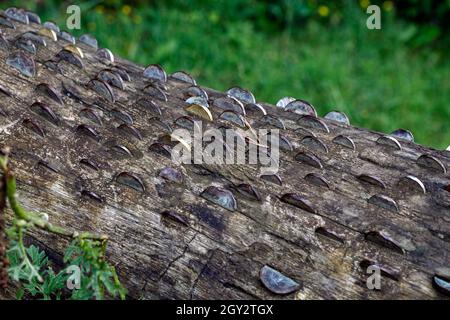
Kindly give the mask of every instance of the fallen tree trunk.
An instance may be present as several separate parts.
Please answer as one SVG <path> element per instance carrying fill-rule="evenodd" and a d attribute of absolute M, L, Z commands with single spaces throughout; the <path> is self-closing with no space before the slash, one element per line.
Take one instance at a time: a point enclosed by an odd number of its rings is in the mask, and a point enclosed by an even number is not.
<path fill-rule="evenodd" d="M 324 118 L 316 118 L 313 106 L 297 100 L 287 105 L 253 104 L 251 93 L 236 89 L 223 93 L 196 86 L 189 74 L 177 73 L 167 77 L 159 66 L 142 67 L 112 55 L 108 50 L 98 49 L 95 39 L 83 35 L 74 46 L 69 35 L 58 31 L 53 25 L 40 25 L 30 14 L 28 24 L 20 22 L 3 13 L 0 48 L 0 145 L 12 148 L 11 162 L 18 181 L 19 197 L 27 210 L 45 212 L 53 223 L 70 228 L 107 234 L 110 239 L 108 256 L 115 264 L 121 280 L 128 289 L 130 298 L 163 299 L 366 299 L 443 298 L 449 293 L 450 265 L 450 202 L 449 153 L 416 145 L 407 131 L 398 131 L 390 136 L 350 126 L 343 114 L 333 113 Z M 171 143 L 166 138 L 178 127 L 191 128 L 193 119 L 202 121 L 204 128 L 233 128 L 242 123 L 249 128 L 278 128 L 282 136 L 279 175 L 260 175 L 261 166 L 245 164 L 234 165 L 176 164 L 170 158 Z M 56 262 L 60 260 L 65 243 L 43 232 L 34 232 L 30 241 L 43 247 Z M 366 284 L 370 265 L 381 270 L 381 288 L 371 291 Z M 184 102 L 191 96 L 204 96 L 196 105 Z"/>

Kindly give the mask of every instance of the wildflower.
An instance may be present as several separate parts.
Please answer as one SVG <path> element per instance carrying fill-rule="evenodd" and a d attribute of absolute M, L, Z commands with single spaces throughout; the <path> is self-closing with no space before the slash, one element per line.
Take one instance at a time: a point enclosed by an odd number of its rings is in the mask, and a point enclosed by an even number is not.
<path fill-rule="evenodd" d="M 392 11 L 392 10 L 394 6 L 393 2 L 391 1 L 386 1 L 384 2 L 383 3 L 383 9 L 386 11 Z"/>
<path fill-rule="evenodd" d="M 325 17 L 329 15 L 329 11 L 330 11 L 328 7 L 324 5 L 320 5 L 322 6 L 319 6 L 318 10 L 318 14 L 323 17 Z"/>
<path fill-rule="evenodd" d="M 102 5 L 98 5 L 95 9 L 95 11 L 99 14 L 103 14 L 104 12 L 104 6 Z"/>
<path fill-rule="evenodd" d="M 370 1 L 368 0 L 360 0 L 360 6 L 365 9 L 366 8 L 370 5 Z"/>
<path fill-rule="evenodd" d="M 142 17 L 139 15 L 137 15 L 133 17 L 133 19 L 134 23 L 139 24 L 143 23 L 142 22 Z"/>
<path fill-rule="evenodd" d="M 128 14 L 129 16 L 132 10 L 131 6 L 127 5 L 124 5 L 122 8 L 122 12 L 123 14 L 128 16 Z"/>
<path fill-rule="evenodd" d="M 96 24 L 93 22 L 89 22 L 87 26 L 90 31 L 95 31 L 96 29 Z"/>

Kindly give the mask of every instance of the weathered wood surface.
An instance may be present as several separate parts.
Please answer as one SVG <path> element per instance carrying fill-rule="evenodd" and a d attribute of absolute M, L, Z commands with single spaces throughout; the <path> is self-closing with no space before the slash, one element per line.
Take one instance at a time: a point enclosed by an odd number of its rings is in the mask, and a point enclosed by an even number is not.
<path fill-rule="evenodd" d="M 169 76 L 165 82 L 155 82 L 143 76 L 144 68 L 117 57 L 114 62 L 99 59 L 94 48 L 78 41 L 76 45 L 84 52 L 82 67 L 54 58 L 69 42 L 60 38 L 56 42 L 44 36 L 46 46 L 38 45 L 34 55 L 16 47 L 16 39 L 28 31 L 36 32 L 43 27 L 35 23 L 25 24 L 9 19 L 15 29 L 0 24 L 3 40 L 0 47 L 0 145 L 12 147 L 12 165 L 18 181 L 20 199 L 27 209 L 46 212 L 52 222 L 77 230 L 88 230 L 107 234 L 110 238 L 108 254 L 132 298 L 167 299 L 363 299 L 446 298 L 432 286 L 435 274 L 448 281 L 450 262 L 450 152 L 430 149 L 405 140 L 397 139 L 401 148 L 376 142 L 385 135 L 322 118 L 329 130 L 311 127 L 300 119 L 301 115 L 260 102 L 268 114 L 285 123 L 281 133 L 292 145 L 292 150 L 280 150 L 280 185 L 259 178 L 259 167 L 250 165 L 176 165 L 167 157 L 148 148 L 177 127 L 175 120 L 188 114 L 185 109 L 188 88 L 193 85 Z M 297 291 L 286 295 L 277 295 L 267 289 L 260 280 L 260 271 L 265 264 L 301 284 Z M 123 90 L 110 85 L 114 99 L 106 92 L 97 92 L 88 84 L 103 70 L 114 70 L 127 73 L 132 81 L 125 81 Z M 236 210 L 230 211 L 199 196 L 210 185 L 230 190 L 238 204 Z M 4 62 L 14 52 L 22 52 L 36 62 L 36 76 L 28 77 Z M 32 234 L 32 241 L 42 245 L 57 262 L 66 243 L 54 236 L 39 232 Z M 227 94 L 203 88 L 208 93 L 213 122 L 203 120 L 205 128 L 234 125 L 218 118 L 222 111 L 213 102 Z M 381 290 L 369 290 L 366 286 L 366 267 L 375 263 L 382 268 Z M 131 172 L 142 180 L 146 190 L 139 191 L 118 183 L 116 177 L 120 172 Z M 117 128 L 124 122 L 115 115 L 115 110 L 128 112 L 141 135 L 140 139 Z M 253 128 L 267 127 L 261 111 L 253 111 L 247 106 L 245 118 Z M 29 108 L 36 102 L 41 102 L 51 108 L 58 120 L 49 121 Z M 182 181 L 170 181 L 161 177 L 160 172 L 165 167 L 173 168 L 182 174 Z M 98 130 L 98 139 L 92 139 L 76 130 L 81 123 Z M 295 156 L 300 153 L 315 154 L 322 166 L 313 166 Z M 54 88 L 62 102 L 36 89 L 42 82 Z M 356 146 L 354 150 L 336 143 L 333 139 L 340 135 L 350 137 Z M 420 179 L 427 193 L 420 192 L 415 183 L 403 184 L 398 182 L 410 175 Z M 241 183 L 250 184 L 260 195 L 255 197 L 238 191 Z M 150 99 L 162 112 L 140 106 L 137 101 L 142 98 Z M 389 196 L 398 208 L 376 201 L 378 195 Z M 440 162 L 420 164 L 421 155 L 434 156 Z M 314 145 L 303 138 L 312 134 L 327 147 Z M 98 164 L 97 171 L 79 162 L 88 159 Z M 93 109 L 102 123 L 85 118 Z M 310 207 L 293 199 L 289 194 L 301 195 Z M 129 148 L 131 155 L 117 153 L 117 146 Z M 321 175 L 328 183 L 319 183 L 312 173 Z M 32 129 L 29 120 L 39 127 Z"/>

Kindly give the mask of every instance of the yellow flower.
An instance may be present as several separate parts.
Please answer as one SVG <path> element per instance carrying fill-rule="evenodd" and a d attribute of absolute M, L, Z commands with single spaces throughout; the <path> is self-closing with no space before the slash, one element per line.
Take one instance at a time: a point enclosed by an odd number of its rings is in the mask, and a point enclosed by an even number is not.
<path fill-rule="evenodd" d="M 93 22 L 89 22 L 88 25 L 87 24 L 89 30 L 91 31 L 95 31 L 96 29 L 96 24 Z"/>
<path fill-rule="evenodd" d="M 102 5 L 98 5 L 95 9 L 98 14 L 103 14 L 104 12 L 104 6 Z"/>
<path fill-rule="evenodd" d="M 135 22 L 133 23 L 140 24 L 142 23 L 142 17 L 140 15 L 134 16 L 133 20 Z"/>
<path fill-rule="evenodd" d="M 130 14 L 132 10 L 131 6 L 127 5 L 124 5 L 122 8 L 122 13 L 126 15 L 130 15 Z"/>
<path fill-rule="evenodd" d="M 329 11 L 330 11 L 328 7 L 323 5 L 322 5 L 320 6 L 319 6 L 318 10 L 318 14 L 323 17 L 325 17 L 329 15 Z"/>
<path fill-rule="evenodd" d="M 386 11 L 392 11 L 392 10 L 394 6 L 393 2 L 391 1 L 386 1 L 384 2 L 383 3 L 383 9 Z"/>
<path fill-rule="evenodd" d="M 370 5 L 370 1 L 368 0 L 360 0 L 360 6 L 365 9 L 366 8 Z"/>

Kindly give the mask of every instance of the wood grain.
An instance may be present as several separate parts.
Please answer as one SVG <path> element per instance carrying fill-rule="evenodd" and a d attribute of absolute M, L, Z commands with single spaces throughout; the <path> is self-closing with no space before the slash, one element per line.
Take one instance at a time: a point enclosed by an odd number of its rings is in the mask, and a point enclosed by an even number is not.
<path fill-rule="evenodd" d="M 165 156 L 149 150 L 150 145 L 170 133 L 169 127 L 176 128 L 175 119 L 188 115 L 184 109 L 188 83 L 168 77 L 166 82 L 158 85 L 143 77 L 144 68 L 115 56 L 115 63 L 106 63 L 95 56 L 96 50 L 82 43 L 76 44 L 84 53 L 82 69 L 64 61 L 57 63 L 60 72 L 49 69 L 48 64 L 68 43 L 61 39 L 55 42 L 46 39 L 47 47 L 38 46 L 36 55 L 30 55 L 36 63 L 36 77 L 28 78 L 4 62 L 11 53 L 22 50 L 14 47 L 15 39 L 26 32 L 38 30 L 42 26 L 32 23 L 28 25 L 14 22 L 15 30 L 0 26 L 10 48 L 0 48 L 0 145 L 12 147 L 12 166 L 18 182 L 20 200 L 27 209 L 47 213 L 53 223 L 77 230 L 87 230 L 107 234 L 110 238 L 108 257 L 116 265 L 121 280 L 129 290 L 129 298 L 168 299 L 440 299 L 447 298 L 432 287 L 432 278 L 438 268 L 448 267 L 450 259 L 450 194 L 444 187 L 450 185 L 448 153 L 400 140 L 401 151 L 376 142 L 383 134 L 320 118 L 328 127 L 330 132 L 309 128 L 299 120 L 299 115 L 265 103 L 260 103 L 268 114 L 283 121 L 285 126 L 280 132 L 292 145 L 292 151 L 280 150 L 280 175 L 282 186 L 260 179 L 260 165 L 177 165 Z M 93 89 L 89 83 L 101 70 L 125 70 L 131 78 L 122 90 L 112 86 L 114 104 Z M 279 296 L 267 289 L 260 280 L 260 270 L 266 264 L 302 285 L 295 293 Z M 41 245 L 57 263 L 67 242 L 43 232 L 33 232 L 29 241 Z M 229 211 L 200 195 L 210 185 L 231 191 L 237 203 L 237 210 Z M 204 128 L 235 127 L 219 117 L 223 110 L 213 106 L 214 100 L 227 95 L 204 87 L 208 95 L 214 122 L 203 122 Z M 366 267 L 372 263 L 380 265 L 382 270 L 381 290 L 368 290 Z M 123 122 L 115 116 L 116 110 L 127 112 L 143 138 L 138 139 L 117 128 Z M 116 177 L 120 172 L 131 172 L 142 180 L 146 191 L 141 192 L 118 183 Z M 29 109 L 34 102 L 41 102 L 50 107 L 60 120 L 57 126 Z M 424 154 L 434 156 L 442 163 L 447 173 L 417 164 L 418 157 Z M 424 183 L 426 194 L 415 192 L 413 187 L 402 187 L 399 181 L 409 175 L 416 177 Z M 368 200 L 375 195 L 385 195 L 395 201 L 399 210 L 389 210 Z M 35 89 L 42 82 L 54 88 L 63 101 L 63 106 Z M 317 168 L 295 159 L 299 151 L 316 155 L 323 167 Z M 182 176 L 182 183 L 169 181 L 159 175 L 165 167 L 175 168 Z M 80 111 L 96 104 L 101 126 L 80 115 Z M 96 141 L 79 133 L 76 128 L 83 123 L 98 130 L 100 138 Z M 303 197 L 311 204 L 312 210 L 284 201 L 289 193 Z M 258 114 L 248 113 L 244 118 L 254 129 L 267 127 Z M 326 146 L 326 150 L 315 149 L 302 139 L 309 134 L 308 129 Z M 355 142 L 356 150 L 348 149 L 332 141 L 339 134 L 349 137 Z M 137 105 L 140 98 L 150 99 L 161 111 L 161 115 Z M 260 200 L 239 192 L 239 184 L 248 184 L 258 192 Z M 144 89 L 148 85 L 161 88 L 168 100 L 162 101 Z M 43 138 L 22 123 L 29 118 L 44 131 Z M 72 98 L 63 94 L 66 86 L 73 86 L 81 96 Z M 132 156 L 119 154 L 113 150 L 116 145 L 128 147 Z M 98 163 L 98 171 L 79 163 L 82 158 Z M 359 175 L 375 176 L 382 184 L 369 183 Z M 326 179 L 327 185 L 317 183 L 317 174 Z M 379 234 L 389 236 L 388 243 L 380 241 Z"/>

